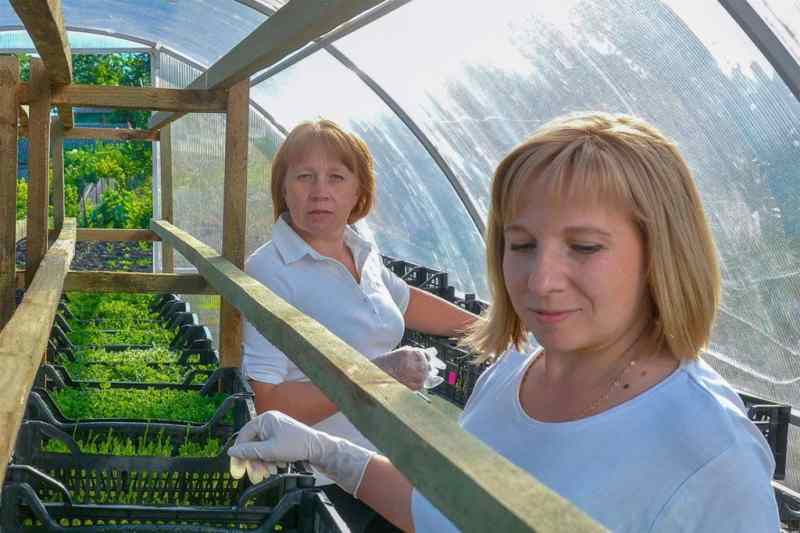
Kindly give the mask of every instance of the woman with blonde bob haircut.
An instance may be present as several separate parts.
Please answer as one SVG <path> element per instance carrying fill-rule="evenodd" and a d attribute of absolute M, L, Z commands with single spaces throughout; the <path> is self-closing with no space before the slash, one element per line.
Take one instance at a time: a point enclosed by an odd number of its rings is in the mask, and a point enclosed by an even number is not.
<path fill-rule="evenodd" d="M 487 258 L 493 301 L 486 321 L 474 324 L 467 341 L 494 363 L 478 379 L 460 420 L 461 426 L 613 532 L 777 532 L 780 524 L 771 482 L 775 464 L 767 441 L 748 418 L 738 394 L 698 355 L 709 340 L 720 292 L 720 277 L 714 244 L 691 173 L 673 142 L 640 118 L 602 113 L 585 113 L 557 119 L 547 124 L 503 159 L 495 172 L 487 231 Z M 385 457 L 305 426 L 279 413 L 265 413 L 244 427 L 230 455 L 269 463 L 307 459 L 406 532 L 452 532 L 457 528 L 414 489 Z"/>
<path fill-rule="evenodd" d="M 553 121 L 539 129 L 536 135 L 513 150 L 498 166 L 492 186 L 492 205 L 486 230 L 487 262 L 492 301 L 486 321 L 477 324 L 467 343 L 486 356 L 503 353 L 511 343 L 519 349 L 528 341 L 525 327 L 514 311 L 504 280 L 502 266 L 506 247 L 504 229 L 518 208 L 519 191 L 531 178 L 545 182 L 558 201 L 568 203 L 575 195 L 592 196 L 597 200 L 626 207 L 639 229 L 648 260 L 647 283 L 654 310 L 649 332 L 657 344 L 665 344 L 677 358 L 694 358 L 707 345 L 719 302 L 720 278 L 716 251 L 700 198 L 687 165 L 675 145 L 649 124 L 631 117 L 605 115 L 600 113 Z"/>
<path fill-rule="evenodd" d="M 423 349 L 405 346 L 397 348 L 407 327 L 434 334 L 452 336 L 460 333 L 477 318 L 430 293 L 409 286 L 384 266 L 376 246 L 362 238 L 350 225 L 367 216 L 374 204 L 376 181 L 373 158 L 363 140 L 328 119 L 300 123 L 289 133 L 273 159 L 271 183 L 274 217 L 272 240 L 256 250 L 246 261 L 246 272 L 325 327 L 410 389 L 417 390 L 440 381 Z M 298 368 L 289 357 L 264 338 L 250 323 L 244 326 L 242 370 L 254 389 L 257 412 L 276 410 L 333 435 L 353 441 L 369 449 L 375 448 Z M 322 486 L 354 533 L 397 530 L 370 509 L 336 487 L 327 479 L 318 475 L 317 483 Z"/>

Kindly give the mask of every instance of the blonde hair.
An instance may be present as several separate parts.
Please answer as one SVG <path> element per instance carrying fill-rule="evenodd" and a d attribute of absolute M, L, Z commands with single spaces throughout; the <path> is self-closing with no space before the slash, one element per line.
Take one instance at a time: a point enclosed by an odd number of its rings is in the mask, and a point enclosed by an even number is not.
<path fill-rule="evenodd" d="M 359 198 L 348 219 L 350 225 L 367 215 L 374 204 L 375 188 L 374 160 L 365 142 L 356 135 L 345 131 L 333 121 L 321 119 L 320 120 L 303 122 L 293 129 L 279 148 L 272 162 L 271 183 L 271 192 L 275 222 L 288 209 L 284 194 L 284 186 L 287 172 L 290 165 L 305 154 L 309 147 L 315 144 L 320 144 L 333 155 L 339 158 L 348 169 L 355 174 L 359 182 Z"/>
<path fill-rule="evenodd" d="M 532 179 L 543 180 L 558 201 L 567 201 L 576 195 L 623 206 L 628 209 L 640 231 L 646 255 L 646 283 L 654 313 L 650 325 L 653 339 L 679 359 L 693 358 L 708 343 L 720 296 L 720 275 L 713 238 L 701 204 L 700 196 L 687 165 L 674 143 L 655 128 L 636 117 L 603 113 L 585 113 L 558 118 L 546 124 L 504 158 L 497 168 L 492 184 L 491 203 L 486 231 L 487 263 L 492 302 L 485 320 L 477 321 L 464 342 L 482 354 L 483 359 L 495 359 L 513 344 L 519 350 L 528 339 L 523 324 L 513 309 L 503 275 L 503 258 L 506 244 L 503 230 L 515 213 L 521 189 Z"/>

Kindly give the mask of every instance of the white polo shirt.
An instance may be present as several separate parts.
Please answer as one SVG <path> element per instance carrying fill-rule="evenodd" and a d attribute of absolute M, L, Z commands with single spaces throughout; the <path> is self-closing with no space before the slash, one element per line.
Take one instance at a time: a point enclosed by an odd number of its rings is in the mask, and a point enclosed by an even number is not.
<path fill-rule="evenodd" d="M 367 358 L 373 359 L 394 349 L 402 338 L 404 330 L 404 314 L 410 298 L 409 286 L 384 266 L 375 246 L 361 238 L 349 227 L 345 227 L 344 242 L 352 252 L 361 280 L 359 284 L 345 266 L 337 260 L 319 254 L 294 231 L 282 216 L 272 227 L 272 240 L 259 248 L 246 260 L 245 271 L 291 304 L 320 323 Z M 302 371 L 285 355 L 260 334 L 249 322 L 245 321 L 244 327 L 242 372 L 250 379 L 264 383 L 277 384 L 289 381 L 309 381 Z M 340 412 L 314 425 L 318 429 L 339 436 L 371 449 L 376 449 Z"/>

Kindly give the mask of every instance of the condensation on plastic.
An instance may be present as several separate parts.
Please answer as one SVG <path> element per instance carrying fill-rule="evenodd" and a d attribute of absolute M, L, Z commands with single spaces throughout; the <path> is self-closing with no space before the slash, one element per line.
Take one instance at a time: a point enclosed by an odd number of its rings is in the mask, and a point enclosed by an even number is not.
<path fill-rule="evenodd" d="M 634 113 L 652 122 L 677 141 L 696 177 L 722 258 L 724 301 L 706 358 L 737 387 L 768 398 L 800 405 L 800 166 L 800 105 L 746 35 L 717 2 L 660 2 L 653 0 L 607 0 L 547 2 L 509 1 L 488 10 L 465 10 L 458 0 L 412 2 L 338 42 L 337 46 L 378 82 L 402 105 L 433 141 L 486 211 L 491 171 L 505 153 L 539 125 L 564 112 L 589 109 Z M 458 12 L 458 24 L 440 24 Z"/>
<path fill-rule="evenodd" d="M 252 96 L 288 129 L 302 121 L 322 116 L 334 120 L 361 136 L 370 148 L 376 162 L 377 198 L 375 207 L 369 216 L 356 226 L 362 235 L 376 243 L 384 254 L 449 272 L 451 284 L 466 292 L 475 292 L 482 298 L 489 297 L 485 276 L 483 241 L 449 182 L 407 128 L 386 105 L 355 76 L 325 52 L 318 52 L 253 88 Z"/>
<path fill-rule="evenodd" d="M 226 53 L 264 21 L 266 17 L 257 11 L 233 0 L 194 0 L 188 1 L 150 0 L 62 0 L 65 25 L 69 27 L 100 30 L 118 34 L 134 36 L 155 43 L 159 43 L 175 50 L 204 66 L 209 66 Z M 21 26 L 21 22 L 7 1 L 0 4 L 0 26 Z"/>
<path fill-rule="evenodd" d="M 70 47 L 73 51 L 84 49 L 113 51 L 121 49 L 128 50 L 135 49 L 145 51 L 150 50 L 147 45 L 127 40 L 105 35 L 101 35 L 82 32 L 70 31 L 67 34 Z M 35 49 L 31 38 L 25 30 L 10 30 L 0 32 L 0 49 Z"/>

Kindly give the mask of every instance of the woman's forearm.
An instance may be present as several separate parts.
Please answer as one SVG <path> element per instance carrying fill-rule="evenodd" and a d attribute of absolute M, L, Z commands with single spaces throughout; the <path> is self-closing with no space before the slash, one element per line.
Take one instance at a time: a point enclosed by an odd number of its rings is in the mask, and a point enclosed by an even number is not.
<path fill-rule="evenodd" d="M 412 486 L 406 478 L 385 456 L 375 455 L 369 462 L 358 490 L 356 496 L 396 526 L 406 532 L 413 533 L 414 528 L 411 510 L 411 502 Z"/>
<path fill-rule="evenodd" d="M 411 286 L 410 300 L 404 316 L 407 328 L 434 335 L 449 336 L 459 336 L 479 317 L 457 306 L 423 290 Z"/>
<path fill-rule="evenodd" d="M 251 381 L 251 385 L 256 396 L 255 402 L 257 414 L 270 410 L 276 410 L 284 413 L 310 426 L 315 424 L 331 416 L 339 411 L 338 407 L 328 399 L 318 387 L 309 382 L 286 382 L 276 385 Z"/>

